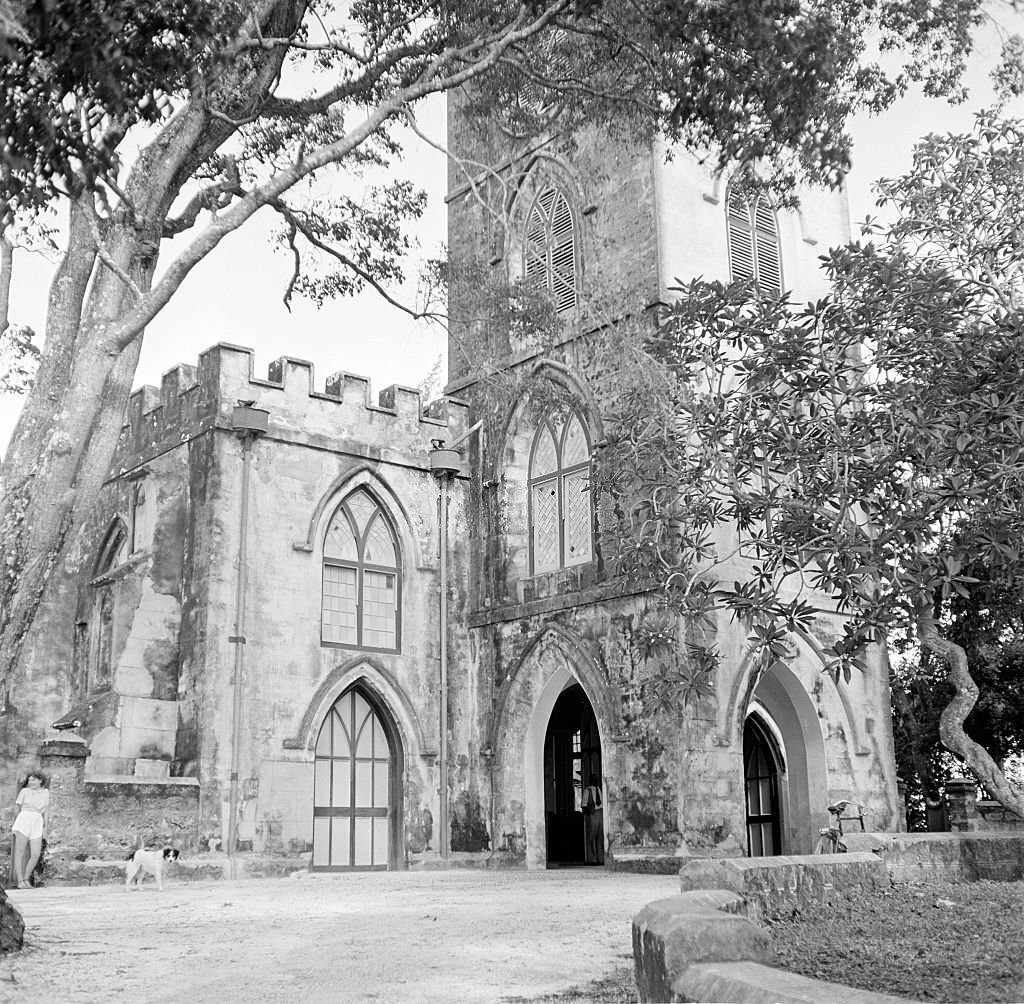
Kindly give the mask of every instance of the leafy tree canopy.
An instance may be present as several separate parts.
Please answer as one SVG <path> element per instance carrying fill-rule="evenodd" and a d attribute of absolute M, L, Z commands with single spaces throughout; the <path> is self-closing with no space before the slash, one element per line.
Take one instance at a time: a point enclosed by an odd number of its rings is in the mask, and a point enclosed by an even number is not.
<path fill-rule="evenodd" d="M 9 58 L 0 67 L 5 202 L 10 210 L 28 207 L 116 178 L 126 165 L 122 142 L 132 125 L 164 123 L 182 100 L 204 105 L 227 135 L 240 128 L 250 141 L 251 154 L 275 155 L 334 142 L 352 126 L 340 110 L 357 109 L 402 95 L 399 105 L 488 70 L 487 82 L 478 87 L 471 107 L 490 120 L 501 115 L 512 134 L 534 131 L 557 111 L 563 129 L 593 117 L 596 109 L 629 130 L 663 128 L 677 138 L 716 150 L 725 159 L 790 156 L 785 173 L 806 172 L 832 180 L 848 165 L 847 116 L 858 108 L 883 109 L 915 79 L 930 93 L 956 93 L 973 29 L 982 17 L 982 0 L 907 3 L 903 0 L 793 0 L 612 4 L 591 0 L 557 0 L 547 3 L 352 3 L 222 0 L 170 0 L 141 4 L 123 0 L 35 0 L 2 7 Z M 305 98 L 278 98 L 278 77 L 254 90 L 244 85 L 245 67 L 286 55 L 325 85 Z M 897 71 L 885 72 L 870 52 L 902 54 Z"/>
<path fill-rule="evenodd" d="M 917 146 L 909 174 L 878 183 L 879 202 L 894 214 L 894 222 L 884 228 L 869 223 L 863 239 L 832 250 L 821 259 L 832 286 L 829 297 L 800 307 L 747 286 L 695 281 L 682 289 L 636 361 L 638 377 L 625 385 L 613 417 L 614 430 L 599 460 L 598 488 L 607 493 L 605 548 L 626 575 L 663 585 L 668 605 L 696 618 L 723 608 L 750 625 L 750 642 L 763 667 L 786 657 L 788 633 L 809 629 L 817 613 L 836 608 L 843 615 L 843 633 L 830 652 L 836 678 L 864 670 L 863 649 L 901 626 L 946 664 L 954 693 L 939 722 L 940 737 L 1007 806 L 1024 807 L 985 750 L 962 730 L 978 696 L 962 642 L 935 616 L 936 603 L 997 589 L 1004 603 L 1024 601 L 1024 384 L 1020 381 L 1024 358 L 1024 123 L 982 113 L 969 135 L 930 135 Z"/>
<path fill-rule="evenodd" d="M 629 3 L 588 0 L 413 2 L 402 0 L 155 0 L 0 0 L 0 233 L 58 203 L 67 209 L 63 257 L 54 274 L 39 369 L 0 472 L 0 532 L 6 561 L 0 577 L 0 688 L 6 685 L 53 571 L 68 552 L 96 498 L 115 445 L 144 330 L 201 260 L 263 208 L 277 213 L 295 264 L 292 289 L 320 298 L 373 286 L 383 293 L 400 278 L 408 221 L 422 211 L 423 195 L 394 173 L 375 187 L 364 176 L 365 168 L 397 165 L 422 100 L 452 90 L 465 95 L 466 114 L 503 127 L 512 139 L 539 128 L 568 129 L 585 122 L 704 145 L 726 160 L 768 159 L 778 167 L 777 187 L 798 176 L 834 181 L 849 162 L 844 120 L 854 108 L 885 108 L 912 79 L 934 92 L 953 92 L 984 0 L 645 0 Z M 872 53 L 895 56 L 893 72 L 883 71 Z"/>

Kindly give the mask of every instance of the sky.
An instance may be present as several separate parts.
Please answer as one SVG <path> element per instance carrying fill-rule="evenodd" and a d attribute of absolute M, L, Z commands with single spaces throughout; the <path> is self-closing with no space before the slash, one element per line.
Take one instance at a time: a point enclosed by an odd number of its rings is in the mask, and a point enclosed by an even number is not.
<path fill-rule="evenodd" d="M 374 393 L 392 383 L 418 386 L 445 353 L 444 332 L 434 324 L 413 321 L 370 290 L 357 297 L 329 302 L 321 308 L 295 297 L 290 312 L 281 301 L 291 270 L 290 256 L 272 248 L 269 236 L 276 222 L 270 210 L 261 210 L 253 220 L 231 235 L 189 275 L 170 303 L 148 328 L 134 385 L 159 384 L 162 373 L 181 362 L 195 364 L 201 351 L 222 340 L 255 350 L 255 375 L 265 377 L 267 364 L 283 354 L 314 362 L 316 386 L 321 390 L 327 375 L 342 370 L 371 378 Z M 900 174 L 910 166 L 913 142 L 927 133 L 970 129 L 973 112 L 993 100 L 987 77 L 999 54 L 998 34 L 989 26 L 979 35 L 967 74 L 971 97 L 961 106 L 911 93 L 882 116 L 857 118 L 851 123 L 854 165 L 847 182 L 853 224 L 876 211 L 870 185 L 876 178 Z M 408 145 L 402 171 L 429 192 L 426 213 L 413 229 L 421 259 L 435 257 L 446 238 L 445 214 L 446 164 L 442 153 L 414 140 Z M 36 254 L 17 259 L 11 301 L 11 320 L 43 330 L 46 296 L 52 264 Z M 0 394 L 0 450 L 4 449 L 20 407 L 20 397 Z M 421 129 L 444 143 L 444 110 L 441 100 L 419 114 Z M 401 297 L 413 301 L 418 262 L 414 256 L 405 270 L 410 279 Z M 1024 31 L 1024 17 L 1005 17 L 1003 25 Z M 1007 110 L 1024 117 L 1024 100 Z M 174 251 L 173 242 L 162 255 L 165 263 Z"/>

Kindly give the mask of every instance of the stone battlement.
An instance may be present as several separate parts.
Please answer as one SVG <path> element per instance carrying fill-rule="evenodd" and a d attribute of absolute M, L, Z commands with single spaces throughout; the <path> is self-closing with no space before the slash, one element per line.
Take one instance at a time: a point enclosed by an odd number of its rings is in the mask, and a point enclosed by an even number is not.
<path fill-rule="evenodd" d="M 467 407 L 462 402 L 442 399 L 425 405 L 418 390 L 395 384 L 382 389 L 374 402 L 369 378 L 340 371 L 327 377 L 322 391 L 316 389 L 313 363 L 285 355 L 269 363 L 266 379 L 254 375 L 252 349 L 220 342 L 200 354 L 198 365 L 178 365 L 163 375 L 160 387 L 145 385 L 130 395 L 114 464 L 114 473 L 123 473 L 153 457 L 214 428 L 231 429 L 232 408 L 242 400 L 269 411 L 269 436 L 329 449 L 345 450 L 348 444 L 398 454 L 424 455 L 432 439 L 455 440 L 466 428 Z"/>

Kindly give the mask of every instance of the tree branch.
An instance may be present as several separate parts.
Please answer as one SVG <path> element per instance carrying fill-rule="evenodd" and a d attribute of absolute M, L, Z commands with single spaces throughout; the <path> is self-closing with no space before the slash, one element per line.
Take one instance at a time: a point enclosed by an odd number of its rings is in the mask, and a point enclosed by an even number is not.
<path fill-rule="evenodd" d="M 423 319 L 441 321 L 446 315 L 432 311 L 417 311 L 400 302 L 388 293 L 386 289 L 363 268 L 342 252 L 321 241 L 291 208 L 278 199 L 269 205 L 288 222 L 290 229 L 289 243 L 295 257 L 295 270 L 288 286 L 285 302 L 287 306 L 296 281 L 300 264 L 300 257 L 292 235 L 297 231 L 314 247 L 330 256 L 371 286 L 387 302 L 416 320 Z"/>
<path fill-rule="evenodd" d="M 5 231 L 0 233 L 0 333 L 6 330 L 9 325 L 9 302 L 11 283 L 13 271 L 13 245 Z"/>
<path fill-rule="evenodd" d="M 228 157 L 225 164 L 226 177 L 203 188 L 193 196 L 179 216 L 165 219 L 162 230 L 162 236 L 168 239 L 194 226 L 200 212 L 204 210 L 216 211 L 228 207 L 233 196 L 244 196 L 245 192 L 241 185 L 240 175 L 234 157 Z"/>
<path fill-rule="evenodd" d="M 490 43 L 484 54 L 467 66 L 439 76 L 439 71 L 447 62 L 458 61 L 469 47 L 449 51 L 414 83 L 396 90 L 390 97 L 379 102 L 361 123 L 344 136 L 315 150 L 300 162 L 283 169 L 252 190 L 209 224 L 171 264 L 149 292 L 114 324 L 109 332 L 113 345 L 125 348 L 166 304 L 189 272 L 213 250 L 227 234 L 237 229 L 264 205 L 269 205 L 300 181 L 327 165 L 341 161 L 411 103 L 432 94 L 454 89 L 477 78 L 495 66 L 507 49 L 541 30 L 568 5 L 569 0 L 559 0 L 533 19 L 525 22 L 521 12 L 506 30 Z"/>

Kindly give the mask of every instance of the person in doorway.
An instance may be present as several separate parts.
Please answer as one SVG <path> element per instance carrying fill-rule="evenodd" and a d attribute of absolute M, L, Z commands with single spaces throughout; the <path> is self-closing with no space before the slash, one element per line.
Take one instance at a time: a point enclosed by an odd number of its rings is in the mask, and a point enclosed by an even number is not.
<path fill-rule="evenodd" d="M 16 800 L 17 816 L 12 827 L 13 839 L 13 869 L 18 888 L 30 888 L 32 875 L 40 858 L 50 800 L 47 778 L 42 773 L 34 772 L 29 774 Z"/>
<path fill-rule="evenodd" d="M 584 863 L 604 865 L 603 814 L 603 801 L 599 777 L 592 773 L 582 795 L 582 809 L 584 817 L 585 842 L 584 851 Z"/>

